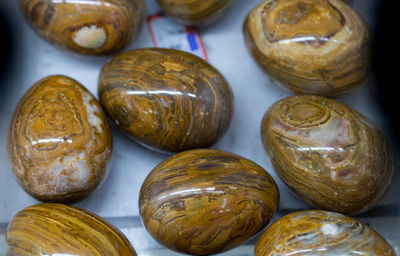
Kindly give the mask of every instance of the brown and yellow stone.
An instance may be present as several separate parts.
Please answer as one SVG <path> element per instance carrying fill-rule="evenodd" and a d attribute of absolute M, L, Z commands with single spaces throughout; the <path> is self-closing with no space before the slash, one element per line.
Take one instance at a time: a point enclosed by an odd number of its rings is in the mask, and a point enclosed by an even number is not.
<path fill-rule="evenodd" d="M 6 237 L 8 248 L 7 256 L 41 256 L 45 255 L 86 256 L 136 256 L 135 251 L 126 237 L 118 230 L 102 218 L 88 211 L 75 207 L 58 204 L 38 204 L 24 209 L 15 215 L 8 226 Z"/>
<path fill-rule="evenodd" d="M 228 9 L 234 2 L 234 0 L 157 0 L 161 8 L 168 16 L 181 23 L 188 25 L 203 25 L 208 24 L 223 16 Z"/>
<path fill-rule="evenodd" d="M 230 86 L 220 72 L 202 59 L 194 55 L 177 50 L 156 48 L 148 48 L 125 52 L 118 55 L 111 60 L 104 66 L 99 79 L 99 93 L 101 102 L 115 123 L 137 141 L 151 148 L 163 151 L 178 152 L 194 148 L 203 148 L 211 146 L 225 133 L 230 123 L 233 110 L 233 96 Z"/>
<path fill-rule="evenodd" d="M 393 154 L 382 134 L 374 127 L 368 119 L 358 112 L 338 102 L 318 96 L 304 96 L 289 97 L 278 102 L 271 106 L 264 116 L 261 127 L 261 133 L 264 146 L 278 174 L 289 187 L 293 191 L 304 200 L 317 208 L 352 214 L 363 212 L 375 206 L 384 196 L 391 184 L 394 170 Z"/>
<path fill-rule="evenodd" d="M 338 213 L 313 210 L 309 210 L 292 213 L 281 218 L 268 227 L 257 242 L 254 255 L 257 256 L 270 256 L 277 255 L 281 256 L 302 255 L 318 255 L 322 256 L 341 255 L 368 255 L 391 256 L 396 256 L 394 250 L 386 240 L 369 226 L 354 219 Z"/>
<path fill-rule="evenodd" d="M 183 152 L 171 157 L 162 162 L 148 175 L 141 188 L 139 203 L 140 214 L 144 224 L 149 233 L 158 241 L 171 249 L 191 255 L 208 255 L 226 251 L 239 245 L 266 227 L 277 209 L 279 202 L 279 191 L 273 179 L 263 168 L 251 161 L 239 156 L 222 151 L 206 149 L 199 149 Z"/>
<path fill-rule="evenodd" d="M 137 36 L 141 27 L 145 14 L 145 6 L 142 0 L 106 0 L 64 1 L 42 0 L 18 0 L 21 9 L 28 22 L 37 33 L 49 42 L 63 48 L 80 53 L 92 55 L 101 55 L 114 53 L 125 47 L 133 39 Z"/>
<path fill-rule="evenodd" d="M 279 84 L 287 89 L 296 93 L 304 93 L 320 95 L 336 95 L 350 90 L 362 84 L 366 79 L 370 70 L 369 34 L 367 26 L 360 16 L 348 5 L 339 0 L 266 0 L 255 7 L 249 14 L 245 21 L 243 28 L 246 43 L 250 52 L 261 67 Z"/>
<path fill-rule="evenodd" d="M 31 195 L 40 200 L 50 202 L 63 202 L 67 203 L 81 200 L 95 190 L 107 174 L 111 162 L 112 146 L 111 132 L 105 115 L 99 103 L 87 89 L 73 79 L 63 76 L 49 76 L 39 81 L 28 90 L 20 101 L 11 120 L 8 138 L 8 152 L 15 176 L 24 189 Z"/>

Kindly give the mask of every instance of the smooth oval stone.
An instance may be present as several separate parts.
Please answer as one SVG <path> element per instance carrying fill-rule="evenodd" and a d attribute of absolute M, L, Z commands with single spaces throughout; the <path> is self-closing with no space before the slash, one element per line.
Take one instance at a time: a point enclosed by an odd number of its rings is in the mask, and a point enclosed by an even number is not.
<path fill-rule="evenodd" d="M 230 87 L 225 79 L 218 71 L 205 61 L 194 55 L 185 52 L 169 49 L 150 48 L 130 51 L 117 55 L 104 66 L 99 79 L 99 93 L 101 102 L 115 123 L 120 127 L 133 139 L 146 146 L 159 151 L 178 152 L 194 148 L 205 148 L 211 146 L 226 132 L 231 120 L 233 109 L 233 95 Z"/>
<path fill-rule="evenodd" d="M 114 53 L 122 49 L 129 44 L 132 39 L 136 38 L 139 32 L 145 16 L 145 6 L 142 0 L 101 0 L 69 1 L 39 0 L 18 0 L 21 9 L 23 14 L 32 28 L 42 37 L 49 42 L 59 47 L 74 51 L 79 53 L 93 55 L 101 55 Z"/>
<path fill-rule="evenodd" d="M 394 170 L 394 157 L 383 135 L 372 125 L 368 119 L 358 112 L 338 102 L 321 97 L 304 95 L 300 96 L 289 97 L 278 102 L 271 106 L 264 116 L 261 127 L 261 133 L 264 146 L 278 174 L 289 187 L 293 191 L 304 200 L 317 208 L 352 214 L 363 212 L 375 206 L 384 196 L 391 184 Z"/>
<path fill-rule="evenodd" d="M 211 23 L 220 18 L 224 15 L 229 8 L 234 2 L 234 0 L 168 0 L 157 0 L 161 8 L 168 16 L 177 21 L 184 24 L 189 25 L 205 25 Z"/>
<path fill-rule="evenodd" d="M 367 78 L 370 68 L 370 42 L 368 28 L 360 16 L 347 4 L 340 0 L 266 0 L 255 7 L 249 14 L 244 24 L 243 29 L 246 43 L 249 50 L 260 66 L 280 85 L 287 89 L 296 93 L 303 93 L 321 95 L 334 95 L 346 92 L 362 84 Z"/>
<path fill-rule="evenodd" d="M 80 208 L 57 204 L 40 204 L 25 208 L 15 215 L 8 226 L 6 237 L 8 248 L 8 252 L 7 256 L 37 256 L 50 255 L 54 256 L 58 255 L 67 256 L 115 256 L 119 255 L 130 256 L 136 256 L 135 251 L 126 237 L 118 230 L 102 218 L 90 212 Z"/>
<path fill-rule="evenodd" d="M 226 251 L 239 245 L 266 227 L 277 209 L 279 202 L 279 191 L 273 179 L 263 168 L 251 161 L 239 156 L 222 151 L 206 149 L 199 149 L 180 153 L 167 159 L 154 168 L 145 180 L 140 191 L 139 208 L 143 222 L 147 230 L 157 241 L 173 250 L 193 255 L 208 255 Z"/>
<path fill-rule="evenodd" d="M 281 256 L 300 255 L 319 255 L 323 256 L 340 255 L 360 255 L 367 256 L 371 255 L 392 256 L 396 255 L 393 249 L 387 241 L 370 227 L 354 219 L 338 213 L 313 210 L 308 210 L 292 213 L 285 216 L 275 222 L 267 228 L 258 241 L 255 248 L 254 256 L 270 256 L 277 255 Z"/>
<path fill-rule="evenodd" d="M 50 202 L 60 202 L 69 203 L 83 199 L 95 190 L 103 180 L 108 172 L 111 163 L 112 145 L 111 132 L 105 115 L 99 103 L 88 90 L 75 80 L 64 76 L 49 76 L 35 83 L 24 95 L 16 108 L 10 124 L 8 139 L 8 152 L 15 176 L 23 188 L 30 194 L 39 200 Z"/>

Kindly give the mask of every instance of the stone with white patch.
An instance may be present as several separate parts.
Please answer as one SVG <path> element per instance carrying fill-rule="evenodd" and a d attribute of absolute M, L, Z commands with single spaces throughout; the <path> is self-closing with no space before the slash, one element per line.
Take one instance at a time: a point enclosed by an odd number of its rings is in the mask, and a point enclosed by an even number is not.
<path fill-rule="evenodd" d="M 90 25 L 92 26 L 86 26 L 79 29 L 73 36 L 72 40 L 78 45 L 85 48 L 90 49 L 98 49 L 103 46 L 107 39 L 107 34 L 104 28 L 103 27 L 99 27 L 95 25 Z"/>

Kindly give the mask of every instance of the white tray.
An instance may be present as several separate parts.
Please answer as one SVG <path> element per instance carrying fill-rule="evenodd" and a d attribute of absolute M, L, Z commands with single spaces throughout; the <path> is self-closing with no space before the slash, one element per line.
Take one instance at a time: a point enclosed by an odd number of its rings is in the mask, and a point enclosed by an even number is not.
<path fill-rule="evenodd" d="M 291 95 L 270 81 L 254 62 L 245 47 L 242 32 L 242 24 L 249 10 L 262 0 L 238 0 L 225 17 L 209 27 L 199 29 L 209 58 L 209 62 L 222 72 L 230 83 L 235 95 L 235 111 L 232 123 L 227 133 L 214 147 L 241 155 L 254 161 L 264 167 L 275 179 L 278 184 L 281 195 L 280 208 L 274 219 L 292 211 L 309 208 L 300 199 L 296 198 L 278 178 L 262 146 L 259 131 L 262 116 L 268 107 L 278 100 Z M 61 50 L 47 43 L 34 33 L 25 22 L 19 11 L 15 0 L 1 0 L 0 6 L 8 13 L 14 36 L 14 48 L 7 72 L 0 79 L 0 256 L 5 252 L 4 234 L 8 223 L 14 214 L 25 207 L 38 202 L 23 191 L 14 179 L 7 157 L 6 143 L 9 121 L 16 105 L 20 98 L 31 85 L 45 76 L 55 74 L 64 74 L 77 80 L 87 87 L 93 94 L 97 96 L 97 79 L 101 68 L 108 58 L 83 56 Z M 107 219 L 124 232 L 134 246 L 139 255 L 181 255 L 164 249 L 148 235 L 142 225 L 138 210 L 138 195 L 142 183 L 152 168 L 168 156 L 147 149 L 130 140 L 113 126 L 114 146 L 113 165 L 109 176 L 100 189 L 76 205 L 94 212 Z M 385 237 L 399 253 L 400 245 L 400 176 L 397 171 L 391 189 L 383 201 L 376 208 L 356 218 L 368 223 Z M 349 94 L 337 98 L 337 100 L 351 106 L 369 117 L 391 140 L 392 136 L 387 128 L 387 119 L 378 106 L 371 88 L 372 81 Z M 373 32 L 377 16 L 376 0 L 353 0 L 352 4 L 367 21 Z M 147 26 L 144 24 L 140 36 L 127 49 L 153 46 Z M 244 245 L 224 255 L 252 255 L 255 238 Z M 148 15 L 159 11 L 155 0 L 146 0 Z"/>

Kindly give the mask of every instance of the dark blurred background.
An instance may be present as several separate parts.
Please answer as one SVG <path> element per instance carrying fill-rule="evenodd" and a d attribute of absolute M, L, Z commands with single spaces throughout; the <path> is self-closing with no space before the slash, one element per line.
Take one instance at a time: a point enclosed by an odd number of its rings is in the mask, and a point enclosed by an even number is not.
<path fill-rule="evenodd" d="M 0 51 L 0 74 L 2 75 L 4 71 L 4 67 L 9 57 L 9 49 L 11 45 L 9 38 L 8 39 L 10 32 L 10 26 L 8 18 L 5 13 L 4 8 L 2 3 L 0 3 L 0 34 L 2 39 L 0 40 L 2 41 Z"/>
<path fill-rule="evenodd" d="M 398 54 L 396 47 L 398 44 L 396 32 L 398 22 L 397 15 L 397 8 L 394 8 L 393 1 L 384 0 L 380 0 L 380 5 L 377 11 L 379 11 L 379 15 L 376 33 L 374 37 L 373 54 L 373 76 L 376 93 L 382 107 L 388 115 L 390 119 L 391 125 L 395 133 L 397 141 L 399 142 L 400 134 L 400 123 L 398 119 L 400 115 L 400 110 L 399 106 L 400 100 L 398 92 L 399 81 L 397 81 L 396 73 L 400 71 L 398 65 L 395 61 Z"/>
<path fill-rule="evenodd" d="M 9 0 L 1 0 L 0 3 L 0 91 L 8 72 L 10 72 L 14 62 L 13 57 L 15 50 L 14 46 L 15 36 L 14 30 L 16 26 L 13 26 L 13 17 L 8 13 Z"/>

